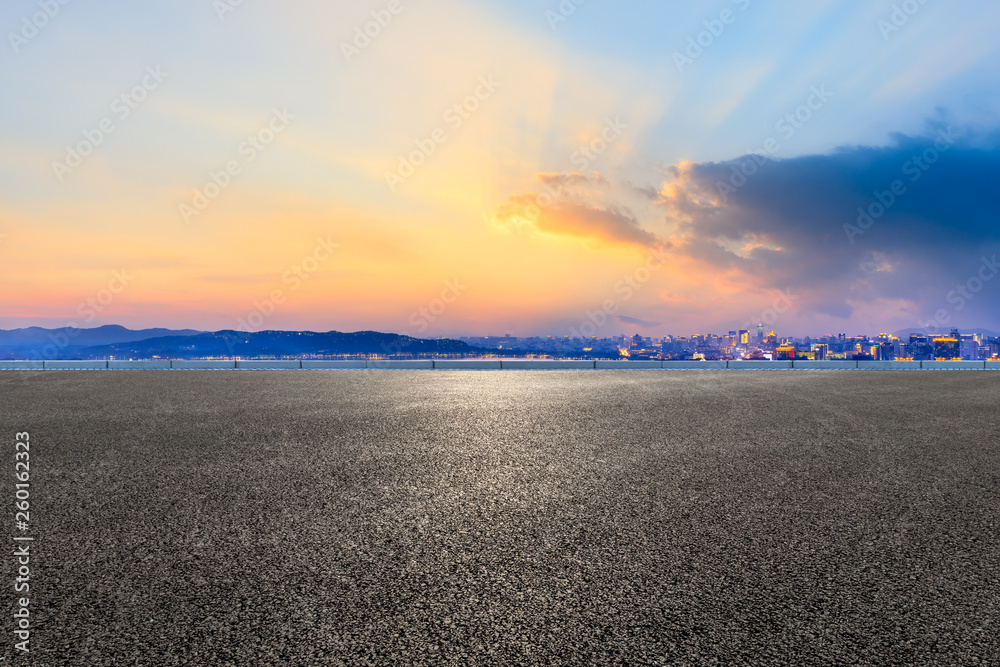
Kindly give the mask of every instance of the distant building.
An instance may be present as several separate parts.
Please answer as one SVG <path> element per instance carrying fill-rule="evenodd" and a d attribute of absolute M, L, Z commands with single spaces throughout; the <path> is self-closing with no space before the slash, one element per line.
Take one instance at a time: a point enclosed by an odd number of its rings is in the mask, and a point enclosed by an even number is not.
<path fill-rule="evenodd" d="M 784 345 L 776 348 L 776 355 L 775 359 L 780 360 L 791 360 L 795 359 L 795 349 L 794 345 Z"/>
<path fill-rule="evenodd" d="M 916 360 L 930 360 L 934 358 L 933 340 L 930 336 L 921 334 L 911 333 L 909 339 L 909 343 L 905 346 L 904 355 Z"/>
<path fill-rule="evenodd" d="M 884 361 L 891 361 L 896 359 L 896 352 L 894 344 L 887 339 L 886 340 L 882 340 L 876 345 L 872 347 L 872 355 L 875 360 Z"/>
<path fill-rule="evenodd" d="M 961 351 L 959 339 L 952 337 L 933 338 L 933 346 L 935 358 L 948 360 L 961 358 Z"/>

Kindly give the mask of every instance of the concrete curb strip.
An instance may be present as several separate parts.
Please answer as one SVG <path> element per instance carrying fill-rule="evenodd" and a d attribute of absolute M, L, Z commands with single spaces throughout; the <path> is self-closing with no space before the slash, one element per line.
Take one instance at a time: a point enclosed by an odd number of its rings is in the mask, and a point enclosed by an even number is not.
<path fill-rule="evenodd" d="M 434 360 L 433 365 L 434 369 L 441 370 L 501 370 L 501 360 Z"/>
<path fill-rule="evenodd" d="M 69 360 L 65 361 L 57 360 L 51 361 L 44 361 L 43 366 L 45 370 L 106 370 L 108 367 L 108 361 L 73 361 Z"/>
<path fill-rule="evenodd" d="M 302 368 L 300 360 L 239 360 L 236 364 L 237 369 L 248 370 L 283 370 L 298 369 Z"/>
<path fill-rule="evenodd" d="M 367 363 L 363 360 L 301 360 L 301 368 L 307 370 L 354 370 L 367 368 Z"/>
<path fill-rule="evenodd" d="M 930 370 L 984 370 L 986 362 L 982 361 L 956 361 L 952 360 L 946 361 L 933 361 L 920 361 L 921 369 Z"/>
<path fill-rule="evenodd" d="M 43 361 L 39 360 L 35 361 L 21 360 L 22 361 L 16 360 L 11 361 L 5 360 L 0 362 L 0 370 L 44 370 Z"/>
<path fill-rule="evenodd" d="M 181 370 L 234 370 L 236 367 L 236 361 L 220 360 L 173 360 L 171 363 L 171 368 Z"/>
<path fill-rule="evenodd" d="M 838 360 L 826 361 L 800 360 L 793 360 L 793 369 L 808 370 L 853 370 L 858 368 L 858 361 L 842 361 Z"/>
<path fill-rule="evenodd" d="M 863 360 L 857 362 L 858 370 L 920 370 L 920 361 L 871 361 Z"/>
<path fill-rule="evenodd" d="M 429 370 L 434 368 L 434 364 L 433 360 L 369 360 L 366 365 L 366 369 L 383 370 Z"/>
<path fill-rule="evenodd" d="M 598 360 L 594 362 L 596 370 L 662 370 L 663 362 L 659 361 L 635 360 L 637 361 L 623 360 Z"/>
<path fill-rule="evenodd" d="M 107 363 L 110 370 L 167 370 L 171 368 L 171 362 L 168 360 L 129 361 L 117 360 L 112 360 Z"/>
<path fill-rule="evenodd" d="M 600 370 L 662 370 L 662 362 L 658 361 L 649 361 L 645 360 L 641 361 L 617 360 L 595 360 L 594 365 L 595 369 Z"/>
<path fill-rule="evenodd" d="M 571 360 L 501 360 L 501 368 L 507 370 L 592 370 L 595 366 L 593 361 Z"/>
<path fill-rule="evenodd" d="M 741 360 L 737 361 L 732 361 L 728 362 L 727 368 L 735 370 L 791 370 L 794 366 L 792 360 L 782 361 L 752 360 Z"/>
<path fill-rule="evenodd" d="M 697 361 L 693 360 L 689 361 L 684 361 L 662 361 L 662 368 L 666 370 L 723 370 L 727 369 L 727 361 Z"/>

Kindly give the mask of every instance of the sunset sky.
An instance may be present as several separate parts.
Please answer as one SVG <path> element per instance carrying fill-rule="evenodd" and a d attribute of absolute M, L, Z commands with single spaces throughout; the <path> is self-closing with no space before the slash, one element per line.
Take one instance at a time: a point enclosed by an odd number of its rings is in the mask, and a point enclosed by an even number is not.
<path fill-rule="evenodd" d="M 379 330 L 426 336 L 498 334 L 562 336 L 594 317 L 606 322 L 597 335 L 723 333 L 766 317 L 780 334 L 875 333 L 924 325 L 937 316 L 945 326 L 1000 328 L 1000 39 L 1000 6 L 993 2 L 757 2 L 534 2 L 529 0 L 329 2 L 310 0 L 175 0 L 161 3 L 10 0 L 1 7 L 0 132 L 0 328 L 66 325 L 236 329 L 257 311 L 262 329 Z"/>

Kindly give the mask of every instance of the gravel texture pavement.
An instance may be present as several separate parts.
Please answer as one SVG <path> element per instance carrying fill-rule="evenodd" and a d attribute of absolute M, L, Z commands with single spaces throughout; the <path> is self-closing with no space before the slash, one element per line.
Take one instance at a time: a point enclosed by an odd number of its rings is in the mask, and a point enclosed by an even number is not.
<path fill-rule="evenodd" d="M 122 372 L 0 373 L 0 429 L 13 473 L 15 432 L 31 433 L 31 665 L 327 665 L 1000 664 L 1000 372 L 263 372 Z M 25 662 L 13 647 L 16 592 L 6 583 L 6 665 Z M 5 473 L 1 489 L 13 524 L 14 477 Z M 12 583 L 17 565 L 8 555 L 3 578 Z"/>

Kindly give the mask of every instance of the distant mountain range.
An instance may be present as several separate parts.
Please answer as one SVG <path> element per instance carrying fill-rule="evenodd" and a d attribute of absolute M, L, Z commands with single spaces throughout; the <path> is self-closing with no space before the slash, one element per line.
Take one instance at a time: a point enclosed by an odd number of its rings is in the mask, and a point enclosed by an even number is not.
<path fill-rule="evenodd" d="M 190 329 L 176 330 L 161 328 L 131 330 L 119 325 L 106 325 L 97 328 L 85 329 L 68 327 L 53 329 L 34 327 L 10 330 L 0 330 L 0 347 L 17 346 L 43 346 L 53 342 L 53 337 L 66 336 L 76 345 L 89 346 L 138 341 L 165 336 L 187 336 L 200 334 L 205 332 Z"/>
<path fill-rule="evenodd" d="M 168 336 L 178 338 L 200 335 L 201 331 L 187 329 L 175 330 L 160 328 L 132 330 L 116 325 L 106 325 L 97 328 L 85 329 L 66 327 L 51 329 L 36 327 L 8 330 L 0 330 L 0 359 L 70 359 L 77 358 L 81 350 L 92 347 L 123 343 L 130 343 Z"/>
<path fill-rule="evenodd" d="M 233 331 L 203 332 L 188 330 L 173 331 L 164 329 L 133 331 L 120 327 L 109 326 L 86 330 L 66 328 L 50 330 L 35 328 L 0 332 L 0 359 L 103 359 L 111 357 L 119 359 L 141 359 L 160 358 L 189 359 L 219 357 L 240 357 L 244 358 L 358 355 L 379 355 L 405 357 L 417 357 L 447 355 L 476 356 L 489 352 L 455 340 L 430 340 L 370 331 L 353 333 L 325 332 L 268 331 L 252 333 Z"/>

